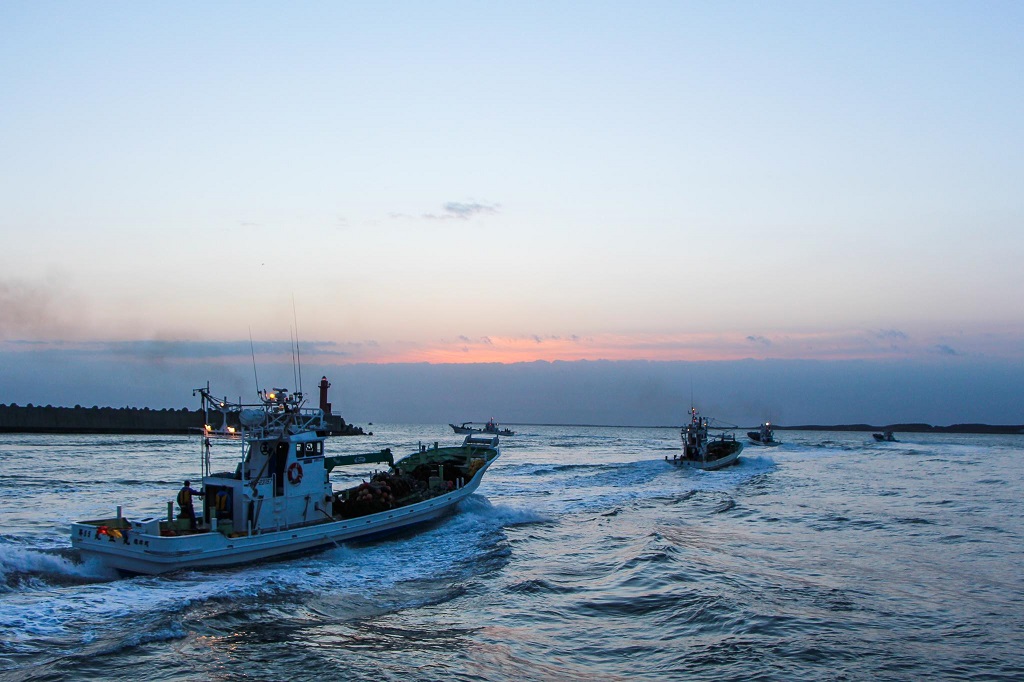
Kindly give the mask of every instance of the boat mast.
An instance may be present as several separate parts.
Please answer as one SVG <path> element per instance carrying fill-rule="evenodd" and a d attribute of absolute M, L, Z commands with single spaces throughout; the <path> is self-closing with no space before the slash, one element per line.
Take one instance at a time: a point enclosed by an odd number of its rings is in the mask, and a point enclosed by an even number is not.
<path fill-rule="evenodd" d="M 298 388 L 298 397 L 303 395 L 302 385 L 301 362 L 301 357 L 299 347 L 299 336 L 297 324 L 297 316 L 294 295 L 292 295 L 293 311 L 293 318 L 295 342 L 295 353 L 298 369 L 298 380 L 297 384 Z"/>
<path fill-rule="evenodd" d="M 254 376 L 256 388 L 257 395 L 259 396 L 261 392 L 260 389 L 258 379 L 255 356 L 254 347 L 251 330 L 250 326 L 249 331 L 251 352 L 252 356 L 254 372 Z"/>

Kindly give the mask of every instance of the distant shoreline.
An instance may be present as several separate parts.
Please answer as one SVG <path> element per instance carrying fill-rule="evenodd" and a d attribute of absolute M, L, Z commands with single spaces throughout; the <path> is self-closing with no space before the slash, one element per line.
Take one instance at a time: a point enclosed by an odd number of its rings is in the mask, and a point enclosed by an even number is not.
<path fill-rule="evenodd" d="M 920 423 L 906 423 L 875 426 L 866 424 L 814 425 L 785 426 L 773 424 L 773 429 L 781 431 L 825 431 L 848 432 L 877 432 L 892 431 L 896 433 L 945 433 L 1024 435 L 1024 425 L 955 424 L 948 426 L 936 426 Z M 505 422 L 506 426 L 543 426 L 599 428 L 639 428 L 680 429 L 679 425 L 644 426 L 626 425 L 576 424 Z M 728 427 L 712 425 L 711 429 L 720 431 L 741 430 L 756 430 L 759 425 Z"/>
<path fill-rule="evenodd" d="M 883 426 L 874 426 L 862 424 L 826 426 L 816 425 L 790 426 L 772 426 L 778 430 L 829 431 L 874 432 L 891 431 L 895 433 L 952 433 L 975 434 L 1024 434 L 1024 425 L 955 424 L 948 426 L 938 426 L 912 423 L 914 424 L 894 424 Z"/>
<path fill-rule="evenodd" d="M 0 433 L 86 434 L 157 435 L 178 435 L 200 432 L 203 427 L 203 413 L 197 410 L 171 409 L 92 407 L 21 406 L 0 404 Z M 897 433 L 949 433 L 1017 435 L 1024 434 L 1024 425 L 995 425 L 976 423 L 938 426 L 922 423 L 899 423 L 886 425 L 852 424 L 828 425 L 773 425 L 774 430 L 785 431 L 881 432 L 890 431 Z M 508 422 L 514 426 L 540 426 L 594 428 L 650 428 L 679 429 L 678 425 L 655 426 Z M 339 415 L 330 415 L 328 419 L 332 435 L 365 435 L 360 427 L 348 424 Z M 758 426 L 742 427 L 713 426 L 713 430 L 756 430 Z"/>
<path fill-rule="evenodd" d="M 0 404 L 0 433 L 60 434 L 169 435 L 197 434 L 205 430 L 205 415 L 201 410 L 171 409 L 92 407 L 21 406 Z M 330 435 L 366 435 L 361 427 L 348 424 L 338 415 L 326 415 L 326 432 Z M 215 428 L 220 424 L 214 421 Z"/>

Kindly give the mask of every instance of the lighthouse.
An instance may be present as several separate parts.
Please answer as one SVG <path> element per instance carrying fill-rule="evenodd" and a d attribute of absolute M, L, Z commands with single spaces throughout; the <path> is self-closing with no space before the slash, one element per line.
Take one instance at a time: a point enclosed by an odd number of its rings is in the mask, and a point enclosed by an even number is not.
<path fill-rule="evenodd" d="M 323 376 L 319 384 L 320 393 L 319 406 L 325 415 L 331 415 L 331 403 L 328 402 L 328 390 L 331 385 L 325 376 Z"/>

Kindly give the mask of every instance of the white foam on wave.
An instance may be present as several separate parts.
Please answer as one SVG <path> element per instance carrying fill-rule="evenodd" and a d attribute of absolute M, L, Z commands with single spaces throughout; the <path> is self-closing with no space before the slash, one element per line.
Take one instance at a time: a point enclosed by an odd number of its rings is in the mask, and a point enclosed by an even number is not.
<path fill-rule="evenodd" d="M 692 482 L 691 489 L 703 491 L 708 490 L 728 490 L 736 487 L 755 477 L 766 473 L 774 469 L 778 466 L 772 455 L 758 453 L 754 456 L 740 455 L 739 464 L 716 470 L 708 470 L 690 469 L 691 476 L 689 480 Z"/>
<path fill-rule="evenodd" d="M 28 548 L 8 544 L 0 546 L 0 583 L 5 583 L 23 573 L 28 578 L 40 578 L 45 582 L 48 576 L 58 577 L 63 576 L 87 580 L 91 579 L 100 580 L 116 578 L 116 573 L 94 560 L 81 563 L 76 563 L 65 557 Z"/>
<path fill-rule="evenodd" d="M 402 584 L 434 579 L 457 572 L 468 563 L 472 563 L 499 540 L 497 532 L 504 527 L 549 521 L 547 517 L 533 510 L 504 505 L 492 505 L 485 497 L 474 495 L 461 502 L 455 513 L 433 524 L 373 541 L 349 543 L 309 557 L 280 564 L 245 569 L 248 574 L 259 572 L 261 581 L 271 577 L 289 586 L 289 591 L 321 594 L 327 588 L 371 601 L 399 598 L 396 588 Z"/>
<path fill-rule="evenodd" d="M 773 455 L 766 452 L 757 451 L 757 454 L 742 454 L 739 461 L 739 464 L 726 470 L 736 474 L 742 478 L 747 478 L 763 474 L 776 468 L 778 465 Z"/>
<path fill-rule="evenodd" d="M 4 545 L 0 547 L 0 593 L 4 594 L 0 611 L 0 630 L 8 633 L 12 640 L 26 642 L 38 637 L 58 635 L 64 631 L 65 609 L 61 598 L 64 592 L 85 588 L 93 581 L 114 580 L 117 573 L 95 560 L 76 563 L 65 557 L 18 546 Z M 71 607 L 65 611 L 70 615 L 76 607 Z"/>
<path fill-rule="evenodd" d="M 472 523 L 483 521 L 487 523 L 492 523 L 497 527 L 524 525 L 535 523 L 543 523 L 551 521 L 551 517 L 540 513 L 534 509 L 530 509 L 508 505 L 494 505 L 487 498 L 475 495 L 469 497 L 460 504 L 461 515 L 457 519 Z"/>
<path fill-rule="evenodd" d="M 81 631 L 81 641 L 86 642 L 95 637 L 91 632 L 96 629 L 105 630 L 107 625 L 131 621 L 139 624 L 153 614 L 174 613 L 212 598 L 250 596 L 267 587 L 252 581 L 225 579 L 216 574 L 204 575 L 186 573 L 164 577 L 149 576 L 72 584 L 58 585 L 37 579 L 4 596 L 0 613 L 0 629 L 13 633 L 20 640 L 64 635 L 71 631 Z M 3 563 L 7 565 L 55 567 L 66 575 L 89 579 L 107 579 L 116 575 L 98 563 L 90 562 L 79 565 L 61 557 L 54 557 L 31 551 L 22 551 L 19 558 Z"/>
<path fill-rule="evenodd" d="M 772 454 L 782 460 L 798 460 L 817 459 L 840 456 L 847 456 L 853 447 L 849 442 L 824 439 L 813 442 L 787 442 L 777 448 L 772 448 Z"/>
<path fill-rule="evenodd" d="M 309 561 L 319 571 L 314 575 L 303 573 L 289 573 L 289 579 L 309 584 L 311 591 L 321 591 L 325 583 L 358 586 L 361 595 L 369 598 L 388 590 L 400 583 L 436 577 L 451 571 L 478 555 L 496 531 L 503 527 L 548 521 L 547 517 L 531 510 L 502 505 L 492 505 L 484 496 L 472 495 L 460 503 L 456 512 L 433 525 L 375 541 L 348 544 L 325 551 Z"/>

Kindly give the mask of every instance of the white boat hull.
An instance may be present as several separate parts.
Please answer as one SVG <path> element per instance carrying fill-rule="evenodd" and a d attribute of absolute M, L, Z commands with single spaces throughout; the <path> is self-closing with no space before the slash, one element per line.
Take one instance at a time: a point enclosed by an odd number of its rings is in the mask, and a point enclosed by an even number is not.
<path fill-rule="evenodd" d="M 679 458 L 674 460 L 667 460 L 674 464 L 684 467 L 711 471 L 724 468 L 739 463 L 740 449 L 722 458 L 711 460 L 692 460 L 683 458 Z"/>
<path fill-rule="evenodd" d="M 232 537 L 216 532 L 209 532 L 171 537 L 128 531 L 126 537 L 119 539 L 97 533 L 98 527 L 93 523 L 72 523 L 72 545 L 86 558 L 97 558 L 104 564 L 125 573 L 138 574 L 158 574 L 181 569 L 231 566 L 296 553 L 311 551 L 351 540 L 381 535 L 438 518 L 451 511 L 453 507 L 476 490 L 492 460 L 485 463 L 464 486 L 448 493 L 406 506 L 358 517 Z"/>

